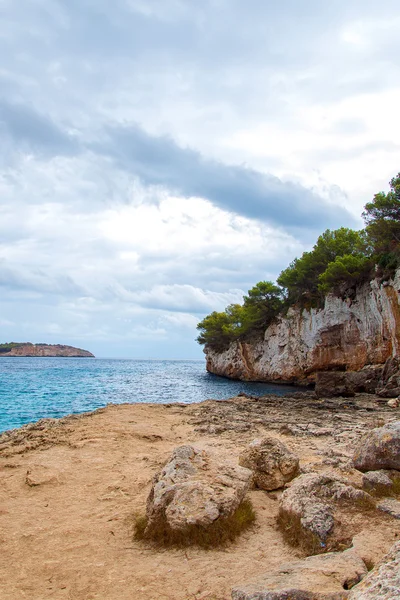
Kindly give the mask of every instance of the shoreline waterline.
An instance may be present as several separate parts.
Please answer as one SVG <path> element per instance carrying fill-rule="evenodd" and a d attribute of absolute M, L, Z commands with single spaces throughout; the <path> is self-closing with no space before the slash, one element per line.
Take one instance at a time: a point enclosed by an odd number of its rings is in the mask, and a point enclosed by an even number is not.
<path fill-rule="evenodd" d="M 274 393 L 281 396 L 289 392 L 305 389 L 292 385 L 237 381 L 211 374 L 206 371 L 204 361 L 195 359 L 172 359 L 168 360 L 144 359 L 117 359 L 57 357 L 5 357 L 0 362 L 0 432 L 17 428 L 44 418 L 58 418 L 71 414 L 79 414 L 92 411 L 110 404 L 137 403 L 152 403 L 161 404 L 174 402 L 187 404 L 196 403 L 211 398 L 220 400 L 235 396 L 241 392 L 258 396 Z"/>

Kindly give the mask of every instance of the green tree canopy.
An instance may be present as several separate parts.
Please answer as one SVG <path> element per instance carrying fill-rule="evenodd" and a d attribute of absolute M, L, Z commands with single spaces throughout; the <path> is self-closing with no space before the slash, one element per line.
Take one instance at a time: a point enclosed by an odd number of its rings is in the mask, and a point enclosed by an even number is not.
<path fill-rule="evenodd" d="M 373 201 L 365 205 L 363 215 L 366 225 L 366 231 L 373 247 L 375 253 L 380 254 L 390 252 L 399 248 L 400 244 L 400 173 L 390 181 L 390 190 L 388 193 L 380 192 L 374 196 Z"/>
<path fill-rule="evenodd" d="M 369 257 L 358 255 L 348 255 L 339 256 L 327 266 L 326 270 L 319 277 L 319 290 L 323 293 L 333 292 L 340 295 L 346 288 L 349 284 L 352 285 L 356 282 L 361 282 L 368 278 L 373 264 Z"/>
<path fill-rule="evenodd" d="M 283 304 L 283 291 L 281 288 L 269 281 L 261 281 L 248 291 L 248 295 L 244 296 L 243 300 L 241 334 L 244 335 L 249 334 L 249 332 L 263 330 L 267 327 L 282 308 Z"/>
<path fill-rule="evenodd" d="M 343 227 L 334 231 L 328 230 L 320 235 L 312 251 L 303 253 L 301 257 L 293 261 L 288 268 L 281 272 L 277 280 L 278 284 L 287 290 L 288 302 L 292 304 L 302 299 L 307 301 L 318 302 L 322 297 L 322 293 L 319 287 L 319 279 L 331 262 L 335 261 L 337 257 L 348 255 L 365 256 L 367 250 L 367 246 L 363 232 L 356 231 Z"/>
<path fill-rule="evenodd" d="M 243 298 L 243 304 L 231 304 L 221 313 L 213 312 L 200 322 L 197 327 L 200 333 L 197 339 L 201 344 L 206 344 L 217 350 L 223 350 L 235 339 L 248 339 L 263 332 L 277 315 L 282 312 L 285 306 L 300 303 L 307 305 L 320 306 L 327 292 L 332 292 L 337 295 L 347 294 L 350 288 L 371 278 L 375 265 L 379 265 L 378 273 L 379 277 L 389 277 L 400 264 L 400 173 L 390 181 L 390 189 L 388 193 L 380 192 L 374 196 L 373 201 L 366 204 L 363 214 L 366 225 L 365 230 L 356 231 L 343 227 L 333 231 L 328 229 L 319 236 L 312 250 L 293 260 L 287 268 L 281 272 L 277 280 L 278 285 L 268 281 L 258 282 Z"/>

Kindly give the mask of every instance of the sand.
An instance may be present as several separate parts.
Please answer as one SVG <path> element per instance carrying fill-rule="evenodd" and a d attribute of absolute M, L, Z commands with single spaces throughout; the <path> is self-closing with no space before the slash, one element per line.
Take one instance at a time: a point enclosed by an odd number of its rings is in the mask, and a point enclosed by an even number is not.
<path fill-rule="evenodd" d="M 217 550 L 189 549 L 161 549 L 133 539 L 134 514 L 143 513 L 152 478 L 166 460 L 175 446 L 189 443 L 210 448 L 233 461 L 249 441 L 266 433 L 272 433 L 299 454 L 303 470 L 334 471 L 358 481 L 360 477 L 348 464 L 352 448 L 363 432 L 374 426 L 400 418 L 400 412 L 378 404 L 376 398 L 364 396 L 354 401 L 339 401 L 322 403 L 314 400 L 236 398 L 225 402 L 207 401 L 197 405 L 112 405 L 89 414 L 39 422 L 0 436 L 0 598 L 6 600 L 47 600 L 228 600 L 232 586 L 304 554 L 285 543 L 276 526 L 278 494 L 254 490 L 250 494 L 257 516 L 256 524 L 229 547 Z M 364 552 L 377 561 L 400 535 L 400 522 L 381 514 L 373 526 L 360 514 L 354 521 L 354 533 Z"/>

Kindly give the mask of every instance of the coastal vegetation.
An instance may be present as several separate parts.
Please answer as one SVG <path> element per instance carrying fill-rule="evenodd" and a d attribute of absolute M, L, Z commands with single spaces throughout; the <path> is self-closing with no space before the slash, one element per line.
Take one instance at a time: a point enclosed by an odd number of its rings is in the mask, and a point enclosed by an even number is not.
<path fill-rule="evenodd" d="M 209 549 L 225 546 L 236 539 L 238 535 L 255 523 L 255 514 L 253 506 L 250 500 L 246 498 L 231 515 L 224 519 L 217 519 L 212 527 L 206 528 L 199 525 L 192 525 L 183 530 L 175 530 L 165 524 L 153 528 L 150 532 L 146 533 L 148 522 L 146 516 L 140 515 L 135 515 L 134 526 L 134 538 L 138 540 L 149 540 L 159 546 L 173 546 L 182 547 L 195 545 Z"/>
<path fill-rule="evenodd" d="M 11 351 L 14 347 L 15 348 L 19 347 L 23 344 L 14 342 L 8 342 L 10 343 L 6 343 L 0 344 L 0 354 L 3 353 L 7 353 Z"/>
<path fill-rule="evenodd" d="M 362 215 L 366 228 L 357 231 L 344 227 L 334 230 L 327 230 L 319 236 L 311 251 L 305 252 L 280 273 L 276 283 L 269 281 L 260 281 L 243 298 L 243 304 L 231 304 L 222 312 L 213 312 L 204 318 L 197 326 L 199 333 L 197 341 L 218 352 L 227 348 L 232 341 L 237 340 L 247 341 L 259 337 L 277 315 L 282 314 L 291 306 L 312 307 L 322 307 L 326 294 L 331 293 L 339 297 L 351 297 L 356 287 L 376 277 L 383 281 L 390 278 L 400 264 L 400 173 L 389 182 L 389 192 L 378 192 L 371 201 L 365 205 Z"/>

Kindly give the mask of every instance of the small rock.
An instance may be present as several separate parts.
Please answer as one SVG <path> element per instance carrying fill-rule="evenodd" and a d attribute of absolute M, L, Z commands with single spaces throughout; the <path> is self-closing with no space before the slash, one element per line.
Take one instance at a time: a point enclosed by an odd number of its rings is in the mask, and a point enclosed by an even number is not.
<path fill-rule="evenodd" d="M 374 569 L 357 585 L 352 589 L 347 600 L 397 600 L 400 596 L 400 542 L 397 542 L 390 551 Z"/>
<path fill-rule="evenodd" d="M 353 459 L 355 468 L 361 471 L 373 471 L 383 469 L 391 469 L 400 470 L 400 421 L 374 429 L 363 436 L 354 454 Z"/>
<path fill-rule="evenodd" d="M 388 400 L 387 405 L 391 408 L 398 408 L 399 406 L 399 400 L 397 397 L 396 399 L 392 399 Z"/>
<path fill-rule="evenodd" d="M 272 571 L 243 585 L 235 587 L 232 591 L 232 600 L 345 600 L 348 595 L 348 590 L 360 581 L 368 573 L 365 564 L 354 552 L 348 550 L 342 553 L 329 553 L 317 556 L 312 556 L 303 560 L 287 563 Z"/>
<path fill-rule="evenodd" d="M 228 517 L 236 510 L 243 500 L 251 484 L 252 478 L 252 472 L 245 468 L 224 461 L 208 452 L 189 446 L 181 446 L 174 450 L 170 459 L 155 478 L 147 502 L 147 526 L 144 534 L 150 536 L 152 531 L 167 526 L 174 531 L 184 531 L 189 527 L 194 525 L 206 528 L 210 526 L 218 519 Z"/>
<path fill-rule="evenodd" d="M 249 469 L 253 472 L 253 479 L 256 487 L 269 491 L 281 488 L 288 482 L 292 480 L 299 472 L 299 458 L 277 439 L 270 437 L 266 437 L 261 439 L 257 439 L 250 443 L 248 447 L 240 454 L 239 461 L 240 465 Z"/>
<path fill-rule="evenodd" d="M 40 486 L 46 484 L 56 484 L 60 483 L 59 473 L 48 467 L 43 465 L 33 465 L 28 468 L 26 473 L 25 482 L 28 486 L 33 487 Z"/>
<path fill-rule="evenodd" d="M 385 498 L 377 504 L 377 508 L 383 512 L 390 514 L 393 518 L 400 519 L 400 502 L 393 498 Z M 399 594 L 400 596 L 400 589 Z"/>

